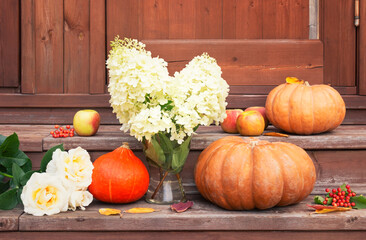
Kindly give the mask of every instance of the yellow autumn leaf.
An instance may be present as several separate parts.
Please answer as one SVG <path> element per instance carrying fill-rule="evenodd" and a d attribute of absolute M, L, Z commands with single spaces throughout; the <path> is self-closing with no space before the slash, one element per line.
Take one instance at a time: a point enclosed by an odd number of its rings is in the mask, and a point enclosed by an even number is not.
<path fill-rule="evenodd" d="M 156 210 L 152 208 L 133 208 L 129 209 L 123 212 L 130 213 L 149 213 L 157 211 L 158 210 Z"/>
<path fill-rule="evenodd" d="M 103 215 L 112 215 L 121 214 L 121 210 L 108 208 L 101 208 L 100 210 L 99 208 L 99 213 Z"/>
<path fill-rule="evenodd" d="M 263 134 L 266 136 L 270 136 L 281 137 L 289 137 L 289 135 L 276 132 L 268 132 Z"/>
<path fill-rule="evenodd" d="M 321 214 L 332 212 L 339 212 L 348 211 L 352 209 L 353 208 L 338 207 L 336 208 L 327 208 L 315 210 L 316 211 L 312 213 Z"/>
<path fill-rule="evenodd" d="M 304 84 L 304 80 L 299 80 L 298 78 L 294 77 L 287 77 L 286 79 L 286 83 L 295 84 Z"/>

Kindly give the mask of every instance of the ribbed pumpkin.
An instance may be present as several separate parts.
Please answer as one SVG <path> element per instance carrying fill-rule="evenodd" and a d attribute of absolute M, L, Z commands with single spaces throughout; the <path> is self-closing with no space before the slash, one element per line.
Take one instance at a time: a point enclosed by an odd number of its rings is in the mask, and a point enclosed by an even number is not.
<path fill-rule="evenodd" d="M 286 78 L 287 83 L 279 85 L 270 92 L 266 101 L 266 114 L 270 122 L 276 127 L 290 133 L 300 134 L 304 135 L 315 134 L 333 130 L 341 124 L 345 116 L 346 110 L 344 101 L 338 92 L 330 86 L 321 84 L 311 86 L 305 81 L 299 80 L 295 78 Z"/>
<path fill-rule="evenodd" d="M 261 209 L 265 209 L 277 206 L 284 206 L 297 203 L 307 197 L 313 189 L 316 178 L 316 174 L 314 165 L 311 159 L 303 149 L 291 143 L 261 141 L 255 138 L 243 139 L 237 136 L 229 136 L 220 139 L 210 144 L 200 155 L 195 168 L 195 180 L 197 188 L 203 197 L 223 208 L 230 210 L 248 210 L 256 208 Z"/>
<path fill-rule="evenodd" d="M 102 155 L 93 162 L 94 168 L 92 176 L 92 182 L 88 189 L 93 195 L 97 199 L 104 202 L 117 203 L 127 203 L 135 201 L 141 198 L 147 191 L 149 183 L 149 175 L 145 166 L 139 158 L 138 159 L 129 148 L 127 143 L 123 143 L 123 145 L 112 152 Z"/>

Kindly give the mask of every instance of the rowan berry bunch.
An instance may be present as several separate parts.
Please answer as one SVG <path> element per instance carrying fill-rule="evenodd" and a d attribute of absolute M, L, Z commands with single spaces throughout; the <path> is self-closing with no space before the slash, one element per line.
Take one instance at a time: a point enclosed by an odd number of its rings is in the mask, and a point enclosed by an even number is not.
<path fill-rule="evenodd" d="M 366 198 L 365 198 L 361 195 L 359 196 L 352 190 L 350 185 L 343 184 L 343 185 L 338 188 L 331 189 L 327 188 L 325 190 L 326 194 L 324 198 L 320 196 L 315 196 L 314 201 L 315 203 L 325 205 L 331 205 L 335 207 L 361 208 L 365 208 Z"/>
<path fill-rule="evenodd" d="M 65 128 L 58 126 L 60 125 L 56 125 L 53 127 L 57 130 L 53 131 L 50 132 L 50 133 L 54 138 L 65 137 L 63 138 L 69 137 L 73 137 L 74 135 L 74 128 L 71 128 L 70 125 L 66 125 L 66 127 Z"/>

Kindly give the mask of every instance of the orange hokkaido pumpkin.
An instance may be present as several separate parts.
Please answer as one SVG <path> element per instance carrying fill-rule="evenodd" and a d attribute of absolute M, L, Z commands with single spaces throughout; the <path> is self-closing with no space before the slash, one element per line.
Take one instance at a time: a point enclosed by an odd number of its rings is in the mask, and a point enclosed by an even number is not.
<path fill-rule="evenodd" d="M 92 182 L 88 190 L 93 194 L 94 198 L 104 202 L 117 203 L 126 203 L 133 202 L 141 198 L 147 191 L 149 183 L 149 175 L 145 166 L 139 158 L 138 159 L 129 148 L 126 142 L 122 146 L 114 150 L 97 158 L 93 164 L 94 166 L 92 177 Z"/>
<path fill-rule="evenodd" d="M 277 206 L 284 206 L 297 203 L 307 197 L 311 192 L 314 186 L 316 178 L 316 174 L 314 165 L 311 159 L 303 149 L 291 143 L 261 141 L 255 138 L 243 139 L 237 136 L 229 136 L 220 139 L 212 143 L 200 154 L 195 169 L 195 180 L 197 188 L 203 197 L 223 208 L 230 210 L 248 210 L 256 208 L 261 209 L 265 209 Z"/>
<path fill-rule="evenodd" d="M 270 122 L 276 127 L 290 133 L 307 135 L 320 133 L 333 130 L 341 124 L 345 116 L 346 111 L 345 104 L 340 94 L 333 88 L 327 85 L 315 85 L 311 86 L 305 81 L 299 80 L 295 78 L 286 78 L 287 83 L 279 85 L 271 91 L 267 97 L 266 104 L 266 114 Z"/>

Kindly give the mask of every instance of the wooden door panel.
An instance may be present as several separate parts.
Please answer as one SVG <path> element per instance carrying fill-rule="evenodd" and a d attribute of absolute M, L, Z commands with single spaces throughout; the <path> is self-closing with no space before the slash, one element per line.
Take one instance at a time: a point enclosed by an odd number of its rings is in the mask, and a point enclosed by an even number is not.
<path fill-rule="evenodd" d="M 19 2 L 12 0 L 1 0 L 0 3 L 0 87 L 18 87 L 19 85 L 20 74 L 19 67 L 19 38 L 20 34 L 19 21 Z"/>

